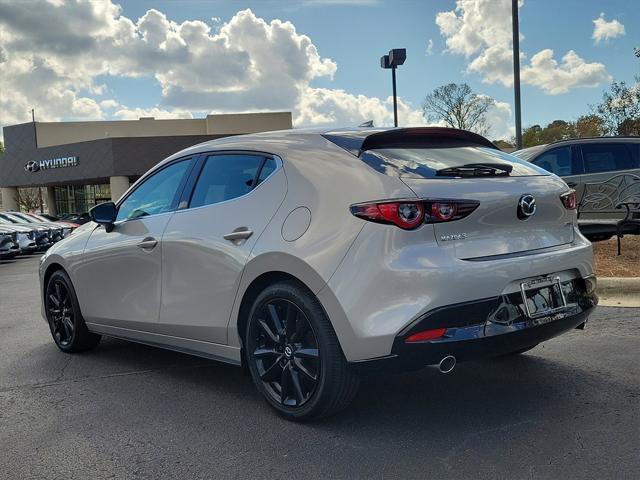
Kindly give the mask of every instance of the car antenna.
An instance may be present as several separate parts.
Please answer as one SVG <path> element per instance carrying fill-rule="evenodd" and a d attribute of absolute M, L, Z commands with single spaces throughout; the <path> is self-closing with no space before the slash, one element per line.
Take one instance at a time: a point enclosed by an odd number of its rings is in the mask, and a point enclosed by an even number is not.
<path fill-rule="evenodd" d="M 364 122 L 357 126 L 360 127 L 369 128 L 373 128 L 374 126 L 374 122 L 373 120 L 369 120 Z"/>

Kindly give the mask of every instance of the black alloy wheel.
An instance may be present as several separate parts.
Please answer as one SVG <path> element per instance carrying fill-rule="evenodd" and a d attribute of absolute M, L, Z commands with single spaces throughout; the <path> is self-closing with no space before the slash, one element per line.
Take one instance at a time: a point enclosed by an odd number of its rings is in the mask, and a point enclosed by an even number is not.
<path fill-rule="evenodd" d="M 286 299 L 273 299 L 263 305 L 258 313 L 257 321 L 252 323 L 250 336 L 253 340 L 250 350 L 258 373 L 265 389 L 272 398 L 285 406 L 300 407 L 308 401 L 316 390 L 322 365 L 316 336 L 304 313 L 298 306 Z"/>
<path fill-rule="evenodd" d="M 293 280 L 286 280 L 268 286 L 255 298 L 247 319 L 247 326 L 243 331 L 244 337 L 243 348 L 245 361 L 255 385 L 270 405 L 281 415 L 289 420 L 302 421 L 329 416 L 345 408 L 357 394 L 359 378 L 346 360 L 333 326 L 317 297 L 303 285 Z"/>
<path fill-rule="evenodd" d="M 69 277 L 62 269 L 53 273 L 48 280 L 44 292 L 44 303 L 47 320 L 54 340 L 59 349 L 66 353 L 80 352 L 94 348 L 99 342 L 102 336 L 89 332 L 81 313 L 75 290 Z"/>
<path fill-rule="evenodd" d="M 46 295 L 46 307 L 51 331 L 55 341 L 60 347 L 67 347 L 72 343 L 75 330 L 75 312 L 68 286 L 61 278 L 57 278 L 48 283 Z"/>

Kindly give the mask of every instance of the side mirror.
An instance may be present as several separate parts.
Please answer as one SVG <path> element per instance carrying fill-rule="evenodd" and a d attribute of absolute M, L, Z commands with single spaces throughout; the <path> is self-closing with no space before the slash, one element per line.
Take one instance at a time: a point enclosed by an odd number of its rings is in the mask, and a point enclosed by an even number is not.
<path fill-rule="evenodd" d="M 90 209 L 89 214 L 91 220 L 101 225 L 105 225 L 105 230 L 108 232 L 112 231 L 114 223 L 116 219 L 117 213 L 117 208 L 113 202 L 106 202 L 97 205 Z"/>

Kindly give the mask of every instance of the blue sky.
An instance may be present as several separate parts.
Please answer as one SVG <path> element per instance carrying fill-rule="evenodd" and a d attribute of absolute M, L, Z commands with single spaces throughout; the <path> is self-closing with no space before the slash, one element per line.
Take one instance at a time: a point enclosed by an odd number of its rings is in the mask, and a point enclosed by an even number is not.
<path fill-rule="evenodd" d="M 183 63 L 170 63 L 165 52 L 155 71 L 153 64 L 137 68 L 146 59 L 137 56 L 134 43 L 100 65 L 88 66 L 101 51 L 94 52 L 92 61 L 83 60 L 84 53 L 73 54 L 67 42 L 83 42 L 82 38 L 60 39 L 61 46 L 48 52 L 31 53 L 35 65 L 39 54 L 61 80 L 56 79 L 52 88 L 60 88 L 60 110 L 40 105 L 47 102 L 40 92 L 24 91 L 25 104 L 9 106 L 0 120 L 2 124 L 23 120 L 20 113 L 30 101 L 46 119 L 93 118 L 130 118 L 154 109 L 167 117 L 172 114 L 200 116 L 209 111 L 246 111 L 272 108 L 293 110 L 298 124 L 358 122 L 358 110 L 382 123 L 389 121 L 390 73 L 379 68 L 379 57 L 393 47 L 407 47 L 407 61 L 398 72 L 398 89 L 405 108 L 401 110 L 401 123 L 416 123 L 423 97 L 437 86 L 451 82 L 467 82 L 476 92 L 492 96 L 500 105 L 491 119 L 497 125 L 493 136 L 507 136 L 513 120 L 509 114 L 514 94 L 509 85 L 506 36 L 510 35 L 509 0 L 402 0 L 216 1 L 194 0 L 144 0 L 113 2 L 122 8 L 90 10 L 79 0 L 62 5 L 56 5 L 52 14 L 85 20 L 89 14 L 98 26 L 103 20 L 110 35 L 121 35 L 121 27 L 113 26 L 125 20 L 141 31 L 139 20 L 153 9 L 161 13 L 154 24 L 179 25 L 186 21 L 201 20 L 212 29 L 207 35 L 213 38 L 225 24 L 237 19 L 238 12 L 250 8 L 252 23 L 264 20 L 269 27 L 276 18 L 294 26 L 296 43 L 303 34 L 317 50 L 317 57 L 330 63 L 317 70 L 314 55 L 295 56 L 288 65 L 275 41 L 269 56 L 253 57 L 253 50 L 260 48 L 260 41 L 244 42 L 246 31 L 241 29 L 228 36 L 226 43 L 243 42 L 242 50 L 247 52 L 254 69 L 270 76 L 269 58 L 279 59 L 292 73 L 274 83 L 271 91 L 238 73 L 238 88 L 246 93 L 231 92 L 218 77 L 226 72 L 229 57 L 178 56 Z M 634 56 L 633 47 L 640 47 L 640 11 L 635 1 L 525 0 L 520 10 L 523 62 L 522 100 L 523 124 L 547 123 L 555 119 L 573 119 L 589 110 L 589 105 L 598 102 L 610 79 L 630 81 L 640 72 L 640 60 Z M 13 20 L 4 57 L 25 56 L 30 36 L 35 44 L 45 40 L 33 25 Z M 602 14 L 609 37 L 595 41 L 594 22 Z M 550 61 L 533 66 L 531 57 L 547 49 Z M 279 101 L 260 98 L 278 89 L 278 81 L 283 85 Z M 193 62 L 199 62 L 192 87 L 185 87 Z M 85 77 L 84 81 L 73 79 L 65 64 Z M 577 58 L 563 66 L 563 58 L 571 50 Z M 67 26 L 82 35 L 82 21 Z M 122 43 L 138 41 L 135 30 Z M 483 66 L 469 68 L 476 58 Z M 447 30 L 444 20 L 457 23 Z M 162 73 L 175 67 L 183 72 Z M 12 90 L 24 84 L 16 79 Z M 198 109 L 198 98 L 203 98 L 202 107 Z M 500 57 L 498 66 L 490 63 Z M 66 107 L 63 98 L 73 103 Z M 287 42 L 282 49 L 293 48 Z"/>

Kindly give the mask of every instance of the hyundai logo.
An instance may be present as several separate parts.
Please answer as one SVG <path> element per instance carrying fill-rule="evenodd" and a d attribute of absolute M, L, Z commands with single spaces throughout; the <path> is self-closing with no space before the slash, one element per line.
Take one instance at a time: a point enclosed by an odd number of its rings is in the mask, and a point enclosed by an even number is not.
<path fill-rule="evenodd" d="M 519 198 L 518 204 L 517 215 L 520 220 L 527 220 L 531 217 L 536 213 L 536 202 L 534 197 L 530 194 L 526 194 Z"/>
<path fill-rule="evenodd" d="M 30 172 L 36 172 L 40 170 L 40 167 L 39 162 L 33 161 L 29 161 L 24 167 L 25 171 Z"/>
<path fill-rule="evenodd" d="M 79 162 L 77 156 L 68 156 L 64 157 L 54 158 L 44 160 L 36 161 L 29 161 L 24 167 L 25 171 L 32 172 L 37 172 L 43 170 L 53 169 L 60 168 L 73 167 L 78 166 Z"/>

